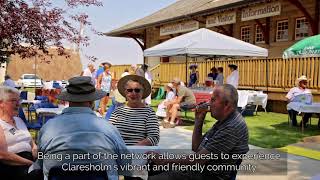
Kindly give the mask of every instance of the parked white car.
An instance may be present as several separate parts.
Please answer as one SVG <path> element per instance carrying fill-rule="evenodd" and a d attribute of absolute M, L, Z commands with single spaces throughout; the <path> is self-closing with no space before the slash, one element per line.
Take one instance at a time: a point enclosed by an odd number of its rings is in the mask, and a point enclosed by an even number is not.
<path fill-rule="evenodd" d="M 17 84 L 23 87 L 37 87 L 42 88 L 43 86 L 42 80 L 37 76 L 34 74 L 23 74 L 17 82 Z"/>

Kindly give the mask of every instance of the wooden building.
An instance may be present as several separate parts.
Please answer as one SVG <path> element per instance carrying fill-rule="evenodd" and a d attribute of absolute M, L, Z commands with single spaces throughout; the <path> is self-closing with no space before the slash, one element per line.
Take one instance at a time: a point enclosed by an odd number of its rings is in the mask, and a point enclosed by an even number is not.
<path fill-rule="evenodd" d="M 269 49 L 269 58 L 277 58 L 282 57 L 282 52 L 291 45 L 297 41 L 305 37 L 317 34 L 319 33 L 319 0 L 179 0 L 171 5 L 148 16 L 104 34 L 110 36 L 134 38 L 143 50 L 158 44 L 171 38 L 204 27 L 242 40 Z M 175 61 L 176 57 L 164 58 L 153 57 L 151 58 L 146 58 L 147 63 L 153 66 L 161 62 L 171 62 Z"/>
<path fill-rule="evenodd" d="M 205 61 L 205 58 L 197 58 L 197 62 L 200 66 L 200 75 L 203 80 L 211 67 L 216 66 L 222 66 L 226 71 L 224 72 L 225 78 L 230 73 L 226 67 L 228 63 L 235 63 L 239 65 L 240 80 L 239 85 L 239 89 L 250 89 L 267 91 L 269 95 L 269 100 L 274 100 L 273 104 L 275 108 L 274 111 L 284 111 L 285 107 L 283 102 L 285 95 L 291 87 L 295 86 L 295 82 L 296 78 L 302 75 L 307 75 L 311 80 L 310 85 L 316 101 L 320 101 L 320 58 L 314 58 L 294 59 L 286 60 L 282 59 L 282 54 L 285 49 L 303 38 L 314 35 L 319 34 L 320 25 L 319 20 L 320 15 L 319 8 L 320 0 L 179 0 L 174 3 L 148 16 L 106 33 L 107 36 L 124 37 L 134 38 L 143 50 L 154 46 L 169 39 L 200 28 L 207 28 L 211 30 L 269 49 L 269 57 L 266 59 L 258 59 L 254 57 L 242 58 L 237 60 L 233 59 L 209 61 Z M 155 83 L 162 85 L 171 78 L 179 75 L 183 79 L 185 73 L 185 66 L 181 60 L 182 57 L 149 57 L 144 60 L 154 68 L 152 70 L 155 77 Z"/>

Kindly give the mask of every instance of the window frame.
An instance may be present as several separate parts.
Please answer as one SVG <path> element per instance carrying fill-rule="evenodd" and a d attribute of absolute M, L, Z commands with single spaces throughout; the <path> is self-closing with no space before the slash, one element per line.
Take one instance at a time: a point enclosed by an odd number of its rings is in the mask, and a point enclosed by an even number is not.
<path fill-rule="evenodd" d="M 250 43 L 251 41 L 251 26 L 247 25 L 248 26 L 244 26 L 240 27 L 240 40 L 242 40 L 242 41 Z M 246 28 L 250 29 L 249 30 L 249 34 L 248 38 L 249 36 L 249 41 L 245 41 L 242 39 L 243 35 L 242 34 L 243 31 L 242 30 Z"/>
<path fill-rule="evenodd" d="M 289 41 L 289 20 L 287 19 L 283 19 L 285 20 L 280 20 L 276 22 L 276 39 L 275 37 L 276 41 L 277 42 Z M 279 28 L 278 30 L 278 28 L 280 23 L 284 23 L 282 22 L 287 22 L 287 33 L 288 31 L 287 39 L 278 39 Z"/>
<path fill-rule="evenodd" d="M 263 31 L 259 25 L 257 23 L 255 26 L 255 44 L 264 44 L 265 42 L 265 38 L 263 32 Z M 264 41 L 257 41 L 257 29 L 260 28 L 261 29 L 261 33 L 263 40 Z M 266 27 L 266 24 L 264 23 L 261 25 L 264 27 Z"/>
<path fill-rule="evenodd" d="M 295 30 L 294 39 L 296 40 L 300 40 L 305 38 L 309 36 L 309 23 L 306 17 L 298 17 L 300 18 L 296 18 L 295 21 Z M 307 25 L 307 33 L 308 35 L 304 37 L 297 37 L 297 31 L 298 27 L 297 29 L 298 21 L 298 20 L 302 20 L 302 19 L 306 20 L 303 22 L 308 22 L 306 23 Z"/>

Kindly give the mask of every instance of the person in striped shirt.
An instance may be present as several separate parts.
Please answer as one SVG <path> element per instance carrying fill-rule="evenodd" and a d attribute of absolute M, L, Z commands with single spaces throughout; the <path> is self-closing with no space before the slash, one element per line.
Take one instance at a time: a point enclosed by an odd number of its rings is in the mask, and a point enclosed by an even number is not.
<path fill-rule="evenodd" d="M 248 140 L 248 130 L 245 122 L 242 116 L 237 110 L 238 94 L 236 89 L 231 84 L 227 84 L 215 87 L 213 93 L 210 103 L 210 108 L 211 116 L 215 118 L 218 121 L 202 136 L 202 128 L 207 111 L 198 109 L 195 115 L 195 123 L 192 138 L 192 149 L 195 153 L 184 156 L 187 158 L 175 159 L 167 159 L 159 158 L 160 156 L 155 153 L 157 157 L 151 160 L 154 165 L 165 165 L 170 164 L 172 168 L 175 165 L 203 165 L 207 167 L 204 171 L 182 171 L 177 170 L 167 171 L 153 176 L 149 176 L 148 180 L 173 179 L 199 180 L 208 179 L 217 179 L 221 180 L 228 179 L 235 179 L 236 173 L 236 169 L 241 163 L 242 159 L 230 158 L 232 155 L 240 156 L 247 153 L 249 151 Z M 230 167 L 230 169 L 224 170 L 209 170 L 213 166 Z M 221 158 L 221 154 L 226 154 L 230 156 L 228 158 Z M 192 157 L 199 157 L 193 160 Z"/>
<path fill-rule="evenodd" d="M 125 106 L 117 107 L 111 116 L 109 120 L 112 124 L 116 126 L 125 142 L 127 146 L 128 145 L 150 146 L 154 146 L 158 144 L 159 140 L 159 127 L 158 120 L 155 113 L 151 107 L 145 105 L 142 100 L 149 96 L 151 92 L 151 87 L 149 82 L 143 77 L 136 75 L 127 75 L 120 79 L 117 85 L 119 92 L 122 96 L 126 97 L 127 103 Z"/>

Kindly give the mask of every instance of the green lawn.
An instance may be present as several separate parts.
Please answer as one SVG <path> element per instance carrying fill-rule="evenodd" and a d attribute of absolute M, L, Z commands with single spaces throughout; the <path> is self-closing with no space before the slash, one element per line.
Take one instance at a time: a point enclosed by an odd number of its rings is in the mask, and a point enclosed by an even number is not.
<path fill-rule="evenodd" d="M 312 120 L 312 125 L 305 129 L 303 134 L 300 128 L 296 127 L 292 127 L 288 125 L 288 114 L 258 112 L 258 115 L 245 117 L 249 131 L 249 143 L 253 145 L 265 148 L 278 148 L 282 147 L 301 141 L 305 137 L 317 135 L 320 135 L 320 129 L 317 127 L 318 119 L 314 118 Z M 216 121 L 215 119 L 211 117 L 209 112 L 206 117 L 205 126 L 204 124 L 203 132 L 208 131 Z M 193 126 L 194 112 L 187 112 L 187 117 L 191 120 L 185 120 L 186 129 L 193 130 Z M 152 104 L 155 110 L 157 105 L 161 101 L 154 100 Z M 297 117 L 299 122 L 301 119 L 301 117 Z M 184 116 L 184 113 L 181 115 Z"/>

